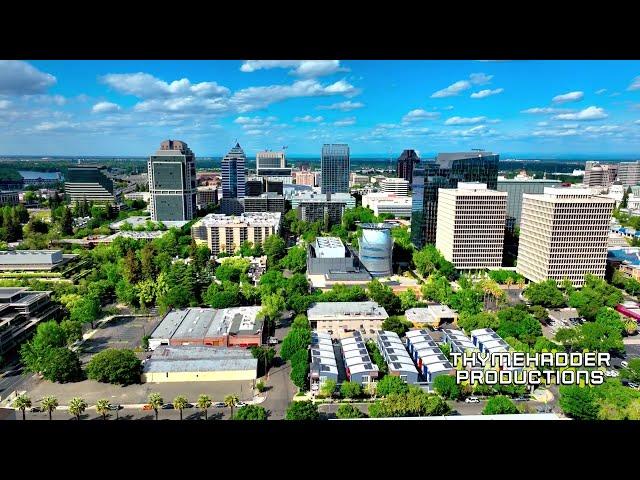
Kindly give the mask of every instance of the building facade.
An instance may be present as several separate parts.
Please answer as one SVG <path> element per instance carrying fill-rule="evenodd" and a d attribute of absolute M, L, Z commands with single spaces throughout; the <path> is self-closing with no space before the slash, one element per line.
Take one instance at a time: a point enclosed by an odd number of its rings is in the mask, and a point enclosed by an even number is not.
<path fill-rule="evenodd" d="M 312 329 L 329 334 L 334 338 L 344 338 L 352 336 L 352 333 L 358 331 L 372 339 L 375 335 L 375 332 L 381 329 L 382 324 L 388 317 L 386 310 L 377 303 L 370 301 L 363 302 L 315 302 L 307 312 L 308 317 Z"/>
<path fill-rule="evenodd" d="M 10 205 L 11 206 L 19 204 L 19 195 L 18 191 L 0 191 L 0 206 Z"/>
<path fill-rule="evenodd" d="M 98 166 L 81 165 L 68 168 L 67 175 L 64 186 L 66 195 L 71 203 L 76 203 L 85 201 L 103 204 L 111 203 L 116 204 L 116 199 L 114 193 L 114 185 L 112 180 L 105 175 L 106 170 L 104 167 Z"/>
<path fill-rule="evenodd" d="M 322 180 L 321 193 L 349 193 L 349 187 L 350 157 L 349 146 L 345 144 L 326 144 L 322 146 L 321 167 Z"/>
<path fill-rule="evenodd" d="M 243 150 L 237 142 L 236 144 L 222 160 L 221 164 L 222 176 L 223 198 L 243 198 L 245 195 L 246 173 L 246 156 Z"/>
<path fill-rule="evenodd" d="M 414 168 L 420 161 L 419 157 L 415 151 L 416 150 L 404 150 L 400 156 L 397 161 L 397 167 L 396 169 L 397 177 L 406 180 L 409 184 L 413 184 L 413 174 Z"/>
<path fill-rule="evenodd" d="M 412 197 L 408 196 L 398 195 L 394 193 L 374 192 L 362 196 L 362 206 L 369 208 L 373 211 L 376 216 L 383 214 L 390 214 L 397 218 L 411 218 L 412 212 Z"/>
<path fill-rule="evenodd" d="M 535 179 L 520 180 L 522 179 L 511 179 L 499 178 L 497 182 L 497 191 L 508 192 L 507 203 L 507 217 L 513 220 L 514 226 L 519 226 L 521 221 L 522 199 L 523 194 L 538 194 L 543 193 L 545 187 L 550 187 L 561 183 L 557 180 Z"/>
<path fill-rule="evenodd" d="M 456 188 L 459 182 L 477 182 L 486 184 L 488 189 L 496 191 L 497 183 L 499 155 L 483 151 L 475 151 L 471 152 L 451 153 L 440 153 L 434 161 L 423 163 L 420 171 L 414 170 L 413 208 L 411 229 L 412 241 L 416 247 L 420 248 L 429 243 L 434 244 L 436 240 L 436 235 L 438 204 L 438 189 L 443 188 Z"/>
<path fill-rule="evenodd" d="M 316 175 L 313 171 L 304 170 L 303 171 L 293 172 L 292 175 L 296 184 L 300 185 L 304 185 L 313 187 L 316 186 Z"/>
<path fill-rule="evenodd" d="M 286 168 L 286 160 L 285 155 L 283 151 L 273 151 L 266 150 L 257 153 L 256 158 L 256 167 L 257 175 L 261 175 L 260 170 L 264 168 L 271 169 L 282 169 Z"/>
<path fill-rule="evenodd" d="M 347 193 L 329 194 L 319 194 L 311 192 L 299 192 L 291 198 L 292 209 L 297 211 L 298 219 L 308 222 L 324 221 L 328 221 L 329 225 L 340 223 L 342 216 L 346 208 L 355 208 L 355 198 Z"/>
<path fill-rule="evenodd" d="M 261 213 L 245 213 L 238 216 L 229 216 L 221 214 L 210 214 L 202 218 L 192 226 L 192 237 L 196 244 L 207 245 L 213 255 L 218 255 L 221 251 L 232 255 L 244 241 L 251 241 L 254 245 L 261 244 L 271 235 L 278 234 L 280 229 L 281 214 L 277 212 L 263 212 Z"/>
<path fill-rule="evenodd" d="M 584 185 L 590 187 L 595 187 L 599 186 L 603 187 L 607 187 L 616 180 L 618 172 L 618 164 L 605 164 L 595 161 L 587 161 L 585 165 L 585 172 L 583 182 Z"/>
<path fill-rule="evenodd" d="M 188 221 L 194 218 L 197 206 L 197 200 L 195 156 L 186 143 L 178 140 L 164 140 L 156 154 L 149 157 L 148 166 L 149 188 L 151 199 L 149 207 L 152 219 L 156 221 Z"/>
<path fill-rule="evenodd" d="M 196 203 L 198 208 L 205 208 L 209 206 L 213 206 L 219 204 L 219 194 L 218 187 L 208 186 L 197 187 L 197 192 Z"/>
<path fill-rule="evenodd" d="M 618 167 L 617 180 L 626 188 L 640 184 L 640 161 L 636 161 L 634 162 L 621 162 Z"/>
<path fill-rule="evenodd" d="M 284 216 L 285 210 L 285 200 L 283 195 L 271 192 L 267 192 L 258 196 L 246 196 L 244 199 L 244 213 L 253 212 L 281 212 Z"/>
<path fill-rule="evenodd" d="M 584 274 L 589 273 L 604 279 L 607 255 L 607 249 L 610 220 L 614 204 L 614 200 L 603 197 L 593 196 L 589 189 L 571 188 L 550 188 L 546 187 L 543 194 L 523 194 L 522 219 L 516 271 L 531 281 L 536 282 L 553 279 L 559 282 L 567 278 L 576 286 L 582 286 L 584 282 Z"/>
<path fill-rule="evenodd" d="M 447 260 L 453 263 L 457 270 L 478 270 L 501 267 L 504 243 L 506 215 L 507 193 L 487 189 L 486 184 L 461 182 L 456 189 L 439 189 L 436 246 Z"/>
<path fill-rule="evenodd" d="M 381 191 L 387 193 L 393 193 L 400 196 L 407 196 L 409 192 L 409 182 L 402 178 L 396 178 L 388 177 L 380 182 Z"/>

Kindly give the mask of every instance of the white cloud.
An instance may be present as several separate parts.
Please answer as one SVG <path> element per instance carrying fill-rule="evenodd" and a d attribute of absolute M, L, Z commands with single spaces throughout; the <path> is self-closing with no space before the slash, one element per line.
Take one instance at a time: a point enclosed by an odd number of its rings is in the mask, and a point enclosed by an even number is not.
<path fill-rule="evenodd" d="M 574 129 L 579 128 L 579 124 L 564 124 L 562 125 L 557 127 L 557 128 L 566 129 Z"/>
<path fill-rule="evenodd" d="M 141 72 L 131 74 L 108 74 L 101 77 L 101 81 L 119 93 L 133 95 L 141 98 L 186 97 L 214 98 L 221 97 L 228 95 L 230 91 L 227 87 L 221 86 L 214 82 L 204 82 L 193 84 L 186 78 L 184 78 L 168 83 L 149 74 Z"/>
<path fill-rule="evenodd" d="M 32 95 L 46 92 L 49 87 L 53 86 L 57 82 L 56 77 L 50 74 L 42 72 L 26 62 L 13 60 L 0 60 L 0 94 L 5 95 Z"/>
<path fill-rule="evenodd" d="M 263 130 L 257 129 L 251 129 L 246 131 L 245 130 L 245 134 L 253 136 L 260 135 L 261 135 L 265 132 Z"/>
<path fill-rule="evenodd" d="M 481 136 L 490 136 L 498 134 L 495 130 L 486 128 L 486 125 L 479 125 L 466 130 L 456 130 L 449 132 L 449 135 L 454 136 L 468 137 Z"/>
<path fill-rule="evenodd" d="M 534 131 L 531 135 L 538 137 L 556 137 L 575 136 L 579 135 L 578 130 L 574 129 L 566 129 L 562 130 L 552 129 L 542 130 Z"/>
<path fill-rule="evenodd" d="M 490 81 L 493 77 L 493 75 L 487 75 L 483 73 L 474 73 L 470 75 L 470 80 L 472 84 L 477 85 L 483 85 L 489 83 L 490 83 Z"/>
<path fill-rule="evenodd" d="M 11 102 L 8 100 L 3 100 L 5 99 L 1 100 L 0 101 L 0 109 L 5 109 L 10 107 L 11 106 Z"/>
<path fill-rule="evenodd" d="M 255 116 L 257 117 L 238 116 L 234 121 L 234 123 L 245 125 L 270 125 L 272 122 L 277 120 L 277 117 L 274 116 L 264 117 Z"/>
<path fill-rule="evenodd" d="M 475 99 L 479 99 L 502 93 L 505 90 L 502 88 L 498 88 L 493 90 L 489 89 L 482 90 L 471 94 L 470 97 Z"/>
<path fill-rule="evenodd" d="M 463 91 L 471 88 L 471 82 L 465 80 L 461 80 L 456 82 L 441 90 L 434 92 L 431 96 L 431 98 L 442 98 L 460 95 L 459 94 Z"/>
<path fill-rule="evenodd" d="M 306 115 L 301 117 L 296 117 L 294 118 L 294 122 L 315 123 L 321 122 L 325 119 L 323 118 L 325 117 L 319 116 L 314 117 L 310 115 Z"/>
<path fill-rule="evenodd" d="M 408 128 L 403 130 L 402 132 L 402 136 L 416 136 L 431 135 L 434 133 L 431 129 L 424 127 L 421 127 L 417 128 Z"/>
<path fill-rule="evenodd" d="M 522 110 L 521 113 L 534 114 L 545 114 L 558 113 L 564 111 L 569 111 L 565 109 L 554 108 L 548 107 L 534 107 L 524 110 Z"/>
<path fill-rule="evenodd" d="M 355 124 L 356 122 L 356 118 L 354 117 L 349 117 L 333 122 L 334 127 L 335 126 L 350 126 Z"/>
<path fill-rule="evenodd" d="M 467 125 L 480 123 L 486 120 L 486 117 L 482 116 L 476 117 L 463 117 L 455 116 L 448 119 L 443 123 L 446 125 Z"/>
<path fill-rule="evenodd" d="M 637 120 L 633 123 L 639 125 L 640 125 L 640 120 Z"/>
<path fill-rule="evenodd" d="M 121 107 L 117 104 L 109 102 L 103 101 L 104 102 L 99 102 L 95 104 L 92 108 L 92 113 L 110 113 L 120 111 Z"/>
<path fill-rule="evenodd" d="M 427 120 L 438 118 L 440 114 L 439 112 L 430 112 L 423 109 L 414 109 L 407 113 L 402 119 L 402 123 L 406 124 L 412 122 Z"/>
<path fill-rule="evenodd" d="M 164 99 L 160 98 L 142 101 L 135 105 L 134 110 L 138 112 L 160 112 L 204 114 L 219 114 L 228 112 L 230 109 L 227 99 L 217 98 L 218 99 L 199 98 L 190 96 L 188 97 L 181 97 Z"/>
<path fill-rule="evenodd" d="M 536 125 L 540 127 L 547 126 L 549 125 L 549 123 L 545 121 L 540 121 L 542 122 L 537 122 L 537 124 Z"/>
<path fill-rule="evenodd" d="M 601 107 L 590 106 L 578 112 L 561 114 L 557 115 L 552 118 L 556 119 L 563 120 L 588 121 L 603 119 L 609 117 Z"/>
<path fill-rule="evenodd" d="M 451 105 L 443 107 L 442 106 L 442 110 L 452 110 L 454 107 Z"/>
<path fill-rule="evenodd" d="M 607 89 L 605 88 L 604 88 L 597 90 L 595 93 L 598 95 L 600 95 L 607 92 Z"/>
<path fill-rule="evenodd" d="M 319 109 L 336 110 L 345 111 L 349 111 L 357 109 L 364 107 L 364 104 L 360 102 L 345 101 L 343 102 L 336 103 L 329 105 L 324 105 L 316 107 Z"/>
<path fill-rule="evenodd" d="M 555 96 L 552 100 L 553 103 L 562 103 L 579 101 L 584 98 L 584 93 L 581 91 L 568 92 L 568 93 Z"/>
<path fill-rule="evenodd" d="M 282 68 L 292 68 L 290 74 L 306 78 L 311 78 L 329 75 L 339 72 L 350 71 L 346 68 L 340 66 L 340 60 L 250 60 L 243 62 L 240 70 L 243 72 L 252 72 L 263 69 Z"/>
<path fill-rule="evenodd" d="M 594 133 L 603 133 L 614 132 L 620 130 L 620 127 L 616 125 L 602 125 L 598 126 L 589 126 L 584 129 L 585 132 Z"/>
<path fill-rule="evenodd" d="M 67 121 L 63 121 L 53 122 L 46 121 L 36 125 L 34 128 L 37 131 L 44 132 L 64 130 L 65 131 L 71 130 L 77 127 L 78 125 Z"/>
<path fill-rule="evenodd" d="M 631 91 L 640 89 L 640 76 L 637 76 L 632 82 L 627 89 L 627 90 Z"/>

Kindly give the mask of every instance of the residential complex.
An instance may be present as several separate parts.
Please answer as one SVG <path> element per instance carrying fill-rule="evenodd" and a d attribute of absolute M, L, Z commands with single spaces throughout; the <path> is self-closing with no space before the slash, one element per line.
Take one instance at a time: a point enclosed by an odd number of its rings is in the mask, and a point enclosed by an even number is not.
<path fill-rule="evenodd" d="M 194 218 L 196 210 L 196 185 L 195 156 L 186 143 L 178 140 L 166 140 L 161 143 L 160 148 L 155 154 L 149 157 L 148 166 L 149 188 L 151 195 L 151 201 L 149 207 L 152 219 L 156 221 L 188 221 Z"/>
<path fill-rule="evenodd" d="M 507 225 L 520 226 L 521 221 L 522 199 L 523 194 L 539 194 L 544 192 L 544 188 L 556 185 L 560 185 L 560 181 L 556 180 L 538 179 L 520 179 L 522 178 L 507 179 L 503 177 L 499 177 L 497 181 L 497 190 L 501 192 L 508 192 L 507 203 Z"/>
<path fill-rule="evenodd" d="M 400 156 L 397 160 L 397 165 L 396 169 L 397 177 L 405 180 L 411 185 L 413 181 L 413 175 L 414 167 L 420 162 L 420 158 L 415 150 L 408 149 L 410 150 L 404 150 Z"/>
<path fill-rule="evenodd" d="M 338 381 L 339 377 L 339 372 L 332 340 L 330 335 L 326 333 L 318 332 L 313 331 L 310 349 L 311 356 L 310 371 L 310 386 L 312 391 L 315 391 L 314 384 L 318 387 L 328 380 Z"/>
<path fill-rule="evenodd" d="M 517 266 L 517 271 L 531 281 L 540 282 L 551 278 L 559 282 L 567 278 L 576 286 L 581 286 L 584 282 L 584 276 L 587 272 L 603 279 L 605 271 L 610 220 L 615 200 L 591 195 L 590 190 L 585 188 L 552 188 L 546 187 L 543 194 L 523 194 L 522 218 Z"/>
<path fill-rule="evenodd" d="M 362 206 L 369 208 L 373 211 L 376 216 L 383 214 L 388 214 L 392 215 L 396 218 L 411 218 L 412 206 L 412 196 L 400 195 L 395 193 L 373 192 L 362 196 Z"/>
<path fill-rule="evenodd" d="M 253 245 L 261 244 L 266 238 L 279 232 L 281 219 L 281 213 L 277 212 L 243 213 L 238 216 L 229 216 L 221 214 L 209 214 L 196 222 L 191 229 L 193 240 L 198 244 L 206 244 L 214 256 L 222 252 L 233 254 L 243 242 L 249 240 Z"/>
<path fill-rule="evenodd" d="M 386 310 L 377 303 L 372 301 L 362 302 L 322 302 L 314 303 L 307 313 L 312 329 L 329 334 L 335 338 L 342 338 L 350 336 L 351 332 L 360 331 L 363 335 L 371 337 L 382 328 L 382 322 L 388 318 Z"/>
<path fill-rule="evenodd" d="M 626 188 L 640 184 L 640 160 L 632 162 L 621 162 L 618 166 L 617 180 Z"/>
<path fill-rule="evenodd" d="M 297 210 L 298 219 L 308 222 L 327 221 L 330 225 L 339 224 L 346 208 L 355 208 L 355 198 L 348 193 L 344 193 L 330 194 L 332 193 L 321 194 L 310 192 L 298 192 L 291 198 L 292 209 Z"/>
<path fill-rule="evenodd" d="M 397 333 L 390 331 L 385 331 L 381 330 L 377 332 L 376 339 L 377 346 L 387 364 L 389 375 L 400 377 L 402 380 L 410 384 L 416 384 L 419 380 L 419 374 L 411 358 Z"/>
<path fill-rule="evenodd" d="M 436 234 L 438 207 L 438 189 L 443 188 L 456 188 L 459 182 L 477 182 L 486 184 L 488 189 L 496 191 L 499 155 L 483 151 L 472 151 L 474 152 L 451 153 L 440 153 L 434 161 L 423 163 L 421 168 L 414 170 L 412 192 L 413 198 L 411 226 L 411 240 L 419 249 L 426 244 L 436 242 Z"/>
<path fill-rule="evenodd" d="M 293 172 L 292 174 L 295 184 L 301 185 L 305 185 L 313 187 L 316 186 L 316 173 L 308 170 L 300 170 L 302 171 Z"/>
<path fill-rule="evenodd" d="M 114 185 L 112 180 L 105 175 L 106 169 L 100 166 L 79 165 L 68 168 L 64 186 L 65 194 L 72 204 L 85 201 L 103 204 L 109 203 L 116 204 L 116 199 L 114 193 Z"/>
<path fill-rule="evenodd" d="M 474 183 L 459 183 L 456 189 L 439 189 L 436 246 L 447 260 L 453 263 L 457 270 L 479 270 L 501 266 L 504 242 L 506 213 L 507 193 L 487 189 L 486 184 Z"/>
<path fill-rule="evenodd" d="M 409 187 L 410 185 L 408 181 L 402 178 L 396 178 L 388 177 L 380 182 L 381 191 L 387 193 L 394 193 L 400 196 L 407 196 L 409 191 Z"/>
<path fill-rule="evenodd" d="M 345 368 L 347 380 L 365 386 L 378 380 L 380 372 L 377 365 L 371 359 L 362 336 L 357 330 L 352 334 L 341 339 L 340 343 L 342 352 L 342 358 Z"/>
<path fill-rule="evenodd" d="M 406 333 L 406 346 L 420 373 L 427 383 L 432 383 L 439 375 L 452 375 L 456 372 L 454 367 L 440 349 L 438 345 L 433 339 L 428 330 L 411 330 Z"/>
<path fill-rule="evenodd" d="M 257 196 L 247 196 L 243 199 L 244 209 L 244 213 L 257 212 L 281 212 L 284 216 L 285 210 L 285 200 L 282 194 L 272 192 L 268 192 Z"/>
<path fill-rule="evenodd" d="M 322 146 L 321 165 L 321 172 L 322 176 L 321 193 L 349 193 L 349 187 L 350 157 L 349 146 L 345 144 L 326 144 Z"/>
<path fill-rule="evenodd" d="M 202 186 L 197 188 L 196 204 L 198 208 L 205 208 L 209 206 L 216 206 L 219 202 L 219 195 L 220 193 L 218 187 L 210 186 Z"/>

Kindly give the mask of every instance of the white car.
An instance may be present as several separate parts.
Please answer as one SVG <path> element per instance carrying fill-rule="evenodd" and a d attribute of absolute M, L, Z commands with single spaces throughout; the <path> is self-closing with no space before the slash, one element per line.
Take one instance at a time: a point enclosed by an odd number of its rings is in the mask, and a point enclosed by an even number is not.
<path fill-rule="evenodd" d="M 480 400 L 476 397 L 470 396 L 472 397 L 468 397 L 465 399 L 465 403 L 480 403 Z"/>
<path fill-rule="evenodd" d="M 628 368 L 628 362 L 626 361 L 621 361 L 620 364 L 621 367 L 624 368 Z"/>
<path fill-rule="evenodd" d="M 247 405 L 246 403 L 239 401 L 241 402 L 236 403 L 235 406 L 235 407 L 239 408 L 243 407 Z"/>

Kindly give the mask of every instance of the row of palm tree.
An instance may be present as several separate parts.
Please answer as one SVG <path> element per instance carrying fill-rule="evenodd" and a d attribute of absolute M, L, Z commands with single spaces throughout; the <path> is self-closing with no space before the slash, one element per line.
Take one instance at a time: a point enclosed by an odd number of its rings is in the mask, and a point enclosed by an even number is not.
<path fill-rule="evenodd" d="M 79 420 L 81 416 L 88 407 L 87 403 L 84 399 L 77 397 L 73 397 L 69 403 L 68 412 Z M 32 400 L 25 393 L 18 396 L 14 402 L 14 406 L 22 412 L 22 419 L 26 421 L 26 409 L 32 408 Z M 59 404 L 58 399 L 52 396 L 42 398 L 41 405 L 43 411 L 47 411 L 49 415 L 49 420 L 52 420 L 52 413 L 58 408 Z M 164 400 L 159 393 L 151 393 L 148 398 L 148 402 L 154 411 L 156 420 L 158 420 L 158 412 L 164 404 Z M 203 411 L 205 420 L 208 420 L 208 410 L 211 406 L 213 402 L 210 396 L 203 394 L 198 397 L 196 407 Z M 111 406 L 109 400 L 105 399 L 101 399 L 96 402 L 96 411 L 106 420 Z M 175 409 L 179 411 L 181 421 L 183 418 L 183 411 L 189 402 L 185 395 L 178 395 L 172 402 Z M 233 417 L 233 409 L 239 401 L 238 395 L 227 395 L 224 399 L 224 405 L 230 408 L 231 420 Z"/>

